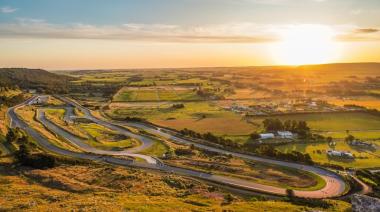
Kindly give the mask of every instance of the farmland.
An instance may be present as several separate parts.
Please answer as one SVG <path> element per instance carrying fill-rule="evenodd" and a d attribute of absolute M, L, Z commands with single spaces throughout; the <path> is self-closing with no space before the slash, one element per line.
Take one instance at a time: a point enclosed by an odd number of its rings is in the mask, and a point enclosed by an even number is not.
<path fill-rule="evenodd" d="M 359 131 L 380 130 L 380 117 L 369 114 L 363 113 L 326 113 L 324 114 L 303 114 L 289 115 L 275 116 L 271 116 L 271 118 L 278 118 L 282 120 L 303 120 L 307 121 L 312 130 L 319 131 L 326 131 L 328 132 L 352 130 L 353 131 Z"/>
<path fill-rule="evenodd" d="M 215 103 L 209 102 L 191 102 L 187 103 L 183 103 L 184 108 L 179 109 L 173 108 L 171 104 L 166 104 L 158 106 L 154 103 L 152 108 L 151 106 L 142 107 L 139 103 L 136 108 L 129 104 L 128 107 L 121 107 L 117 104 L 111 104 L 110 107 L 112 109 L 106 112 L 112 117 L 139 117 L 144 118 L 156 124 L 180 130 L 184 128 L 192 129 L 201 132 L 212 132 L 218 134 L 230 134 L 235 135 L 248 134 L 256 130 L 257 126 L 246 122 L 241 116 L 225 110 L 219 107 Z"/>
<path fill-rule="evenodd" d="M 326 153 L 327 149 L 328 150 L 332 148 L 326 143 L 317 143 L 309 144 L 305 143 L 297 144 L 288 144 L 276 147 L 280 150 L 284 152 L 297 151 L 309 153 L 313 160 L 317 162 L 324 163 L 336 164 L 345 167 L 367 168 L 374 167 L 380 167 L 380 150 L 378 149 L 374 151 L 365 149 L 356 148 L 349 145 L 343 141 L 336 141 L 337 145 L 333 148 L 340 151 L 348 151 L 355 155 L 355 160 L 350 160 L 329 158 Z M 374 142 L 375 144 L 380 145 L 380 140 Z"/>
<path fill-rule="evenodd" d="M 145 87 L 141 88 L 131 87 L 125 87 L 119 90 L 117 94 L 113 97 L 113 101 L 120 102 L 129 102 L 158 101 L 178 101 L 185 100 L 183 101 L 193 100 L 197 100 L 199 99 L 193 89 L 189 88 L 177 87 L 173 87 L 168 86 L 164 87 Z"/>

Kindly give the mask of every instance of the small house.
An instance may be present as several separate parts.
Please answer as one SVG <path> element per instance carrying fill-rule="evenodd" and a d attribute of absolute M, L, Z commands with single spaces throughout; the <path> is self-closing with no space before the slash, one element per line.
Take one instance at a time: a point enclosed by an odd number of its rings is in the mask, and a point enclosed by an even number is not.
<path fill-rule="evenodd" d="M 260 133 L 260 138 L 263 139 L 270 139 L 275 137 L 276 136 L 272 133 L 262 133 L 261 135 Z"/>
<path fill-rule="evenodd" d="M 293 133 L 289 131 L 277 131 L 278 136 L 281 138 L 285 138 L 290 139 L 294 137 Z"/>

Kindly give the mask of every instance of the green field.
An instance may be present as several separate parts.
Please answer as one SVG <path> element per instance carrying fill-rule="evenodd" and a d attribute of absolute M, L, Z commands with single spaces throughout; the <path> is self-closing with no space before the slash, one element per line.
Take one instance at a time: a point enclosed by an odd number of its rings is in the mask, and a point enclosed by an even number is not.
<path fill-rule="evenodd" d="M 197 100 L 201 98 L 191 89 L 176 89 L 171 87 L 159 88 L 154 87 L 142 88 L 135 88 L 125 87 L 120 90 L 117 93 L 113 98 L 113 101 L 123 102 L 134 101 L 170 101 L 193 100 Z"/>
<path fill-rule="evenodd" d="M 211 132 L 222 135 L 244 135 L 249 134 L 256 130 L 259 126 L 248 123 L 239 115 L 221 108 L 211 102 L 189 102 L 184 104 L 185 108 L 178 109 L 172 108 L 170 104 L 163 105 L 158 108 L 156 107 L 116 107 L 106 112 L 112 117 L 139 117 L 144 118 L 156 124 L 180 130 L 186 128 L 194 130 L 198 132 Z"/>
<path fill-rule="evenodd" d="M 169 147 L 161 142 L 159 141 L 154 141 L 153 145 L 152 146 L 144 150 L 138 153 L 148 155 L 159 157 L 162 157 L 169 149 Z"/>
<path fill-rule="evenodd" d="M 369 131 L 362 130 L 358 131 L 349 131 L 349 134 L 354 136 L 356 138 L 366 140 L 380 140 L 380 130 L 373 131 Z M 330 137 L 338 139 L 343 139 L 347 137 L 348 135 L 346 131 L 341 131 L 337 132 L 329 132 L 319 133 L 322 135 L 326 137 L 330 136 Z"/>
<path fill-rule="evenodd" d="M 46 109 L 45 111 L 47 115 L 51 115 L 52 116 L 60 118 L 58 119 L 63 119 L 64 113 L 65 115 L 65 110 L 63 109 Z"/>
<path fill-rule="evenodd" d="M 303 120 L 307 122 L 309 126 L 312 130 L 321 131 L 328 131 L 326 132 L 335 131 L 358 130 L 380 130 L 380 117 L 365 113 L 359 112 L 354 112 L 350 113 L 329 113 L 303 114 L 288 115 L 276 116 L 272 116 L 268 118 L 278 118 L 282 120 Z M 259 118 L 258 121 L 263 120 L 263 118 Z"/>
<path fill-rule="evenodd" d="M 336 144 L 335 150 L 342 151 L 348 151 L 355 155 L 356 158 L 353 161 L 349 160 L 329 159 L 325 151 L 331 149 L 327 143 L 299 144 L 301 143 L 295 144 L 289 144 L 278 146 L 277 149 L 284 152 L 297 151 L 307 153 L 309 153 L 312 158 L 315 162 L 335 164 L 347 167 L 365 168 L 372 167 L 380 167 L 380 149 L 373 151 L 362 149 L 354 148 L 347 144 L 343 141 L 337 141 L 337 146 Z M 374 141 L 379 147 L 380 145 L 380 141 Z M 316 150 L 319 150 L 323 153 L 319 154 Z"/>
<path fill-rule="evenodd" d="M 134 147 L 140 145 L 140 143 L 138 140 L 119 135 L 112 131 L 102 126 L 95 124 L 91 123 L 93 124 L 80 124 L 80 128 L 81 128 L 91 136 L 91 139 L 88 139 L 86 142 L 90 145 L 97 148 L 108 150 L 120 150 Z"/>

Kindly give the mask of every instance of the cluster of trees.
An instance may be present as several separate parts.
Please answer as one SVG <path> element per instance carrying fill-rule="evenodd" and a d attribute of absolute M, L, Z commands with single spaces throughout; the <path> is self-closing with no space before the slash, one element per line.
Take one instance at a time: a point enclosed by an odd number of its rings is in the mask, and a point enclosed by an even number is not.
<path fill-rule="evenodd" d="M 55 166 L 55 158 L 49 155 L 48 155 L 41 153 L 32 153 L 33 151 L 36 147 L 34 143 L 30 142 L 30 138 L 28 136 L 18 129 L 8 129 L 8 132 L 6 136 L 6 142 L 10 143 L 11 144 L 16 144 L 20 147 L 19 148 L 14 154 L 15 157 L 18 163 L 22 165 L 40 169 L 45 168 L 50 168 Z"/>
<path fill-rule="evenodd" d="M 122 83 L 101 83 L 103 84 L 96 83 L 86 82 L 82 82 L 80 83 L 70 84 L 68 87 L 69 91 L 73 93 L 83 93 L 83 91 L 87 92 L 91 95 L 94 96 L 95 93 L 101 94 L 102 97 L 107 98 L 108 98 L 114 95 L 123 85 Z"/>
<path fill-rule="evenodd" d="M 210 99 L 223 99 L 225 98 L 221 95 L 219 95 L 218 96 L 217 91 L 215 91 L 207 89 L 208 90 L 199 88 L 196 92 L 197 95 L 201 97 L 207 99 L 205 98 Z"/>
<path fill-rule="evenodd" d="M 18 94 L 20 95 L 10 96 L 11 97 L 5 96 L 0 96 L 0 106 L 2 105 L 6 105 L 8 107 L 14 106 L 15 105 L 23 101 L 24 101 L 24 95 L 22 94 Z"/>
<path fill-rule="evenodd" d="M 296 133 L 301 137 L 305 137 L 309 135 L 310 133 L 310 129 L 308 126 L 306 121 L 287 120 L 283 122 L 281 120 L 277 119 L 265 119 L 263 122 L 264 127 L 267 132 L 272 132 L 285 130 L 291 132 Z"/>
<path fill-rule="evenodd" d="M 182 130 L 181 129 L 180 134 L 194 138 L 201 139 L 217 144 L 227 147 L 239 148 L 240 146 L 238 143 L 234 142 L 230 139 L 226 139 L 222 137 L 218 136 L 215 135 L 209 132 L 207 133 L 201 134 L 186 128 Z"/>
<path fill-rule="evenodd" d="M 47 168 L 51 168 L 55 166 L 55 158 L 49 155 L 43 154 L 44 153 L 31 154 L 31 153 L 28 146 L 24 144 L 20 144 L 18 152 L 15 152 L 15 156 L 18 162 L 22 165 L 40 169 Z"/>
<path fill-rule="evenodd" d="M 193 155 L 194 153 L 192 149 L 188 148 L 177 148 L 179 149 L 175 149 L 175 151 L 174 151 L 176 155 L 180 156 L 187 155 Z"/>
<path fill-rule="evenodd" d="M 284 153 L 280 151 L 279 151 L 272 146 L 270 145 L 261 145 L 259 146 L 253 150 L 256 154 L 265 156 L 282 160 L 301 162 L 307 164 L 313 165 L 314 163 L 312 159 L 308 153 L 303 153 L 295 151 L 293 151 L 289 153 Z"/>

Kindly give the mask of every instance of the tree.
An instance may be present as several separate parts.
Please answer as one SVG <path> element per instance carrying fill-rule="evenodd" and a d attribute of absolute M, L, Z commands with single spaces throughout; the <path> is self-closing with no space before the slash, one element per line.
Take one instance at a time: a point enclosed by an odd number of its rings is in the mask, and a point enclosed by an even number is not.
<path fill-rule="evenodd" d="M 284 127 L 282 123 L 279 119 L 265 119 L 263 122 L 264 127 L 268 132 L 272 131 L 276 131 L 283 130 Z"/>
<path fill-rule="evenodd" d="M 253 140 L 256 140 L 260 138 L 260 135 L 258 133 L 254 132 L 255 133 L 250 134 L 250 138 Z"/>
<path fill-rule="evenodd" d="M 230 204 L 234 199 L 234 197 L 230 194 L 228 194 L 224 196 L 224 204 Z"/>
<path fill-rule="evenodd" d="M 352 135 L 348 135 L 345 139 L 346 142 L 351 142 L 355 140 L 355 137 Z"/>
<path fill-rule="evenodd" d="M 286 120 L 284 123 L 284 130 L 290 131 L 294 130 L 292 128 L 292 121 L 290 120 Z"/>
<path fill-rule="evenodd" d="M 16 130 L 10 128 L 9 127 L 8 132 L 6 136 L 6 141 L 9 143 L 13 143 L 17 138 L 17 134 Z"/>
<path fill-rule="evenodd" d="M 21 136 L 21 137 L 17 139 L 17 143 L 20 144 L 27 144 L 28 142 L 28 137 L 24 135 Z"/>
<path fill-rule="evenodd" d="M 286 189 L 286 195 L 289 199 L 293 199 L 295 196 L 294 191 L 291 189 Z"/>
<path fill-rule="evenodd" d="M 16 157 L 18 161 L 22 163 L 25 162 L 30 154 L 30 150 L 29 149 L 25 144 L 21 144 L 19 147 L 19 150 L 15 153 L 15 157 Z"/>

